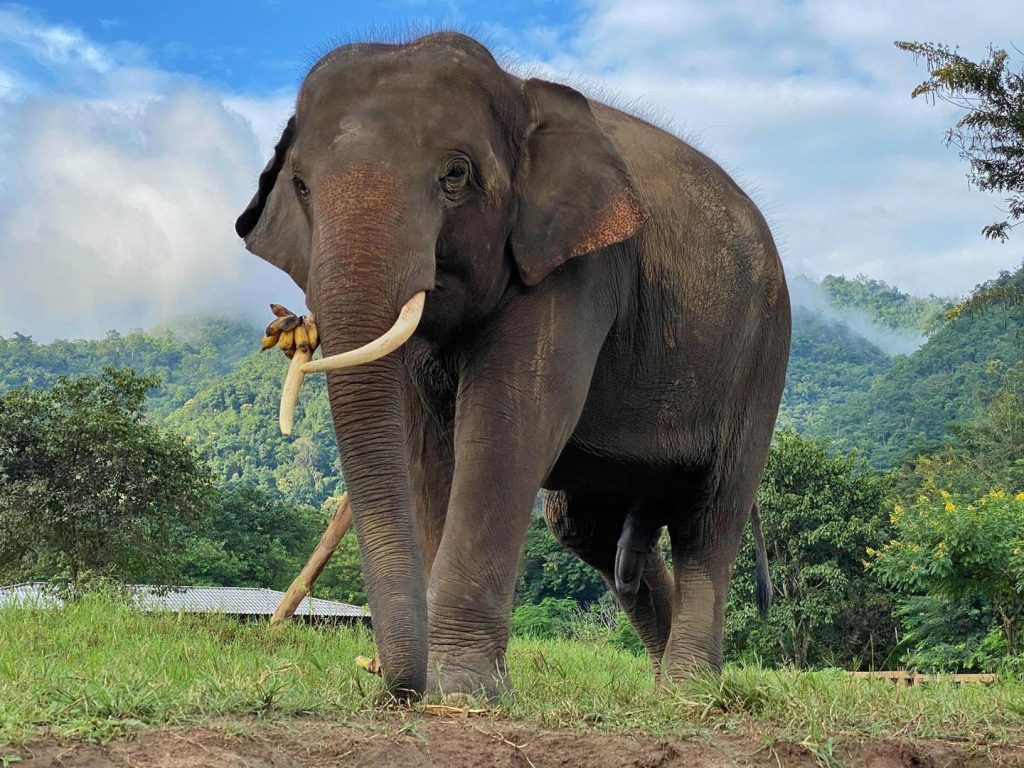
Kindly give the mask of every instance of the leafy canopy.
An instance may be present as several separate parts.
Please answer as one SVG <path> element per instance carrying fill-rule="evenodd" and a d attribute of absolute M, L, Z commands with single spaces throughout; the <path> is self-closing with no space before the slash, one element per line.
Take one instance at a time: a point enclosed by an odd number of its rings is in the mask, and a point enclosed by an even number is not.
<path fill-rule="evenodd" d="M 938 99 L 962 108 L 967 113 L 947 131 L 946 142 L 958 146 L 962 158 L 968 161 L 971 169 L 969 180 L 980 190 L 1007 193 L 1008 218 L 985 226 L 982 231 L 986 237 L 1005 241 L 1016 222 L 1024 216 L 1024 70 L 1016 72 L 1009 68 L 1007 51 L 990 47 L 986 58 L 976 62 L 959 55 L 956 50 L 941 44 L 896 41 L 896 47 L 924 59 L 930 76 L 912 91 L 912 97 L 924 96 L 933 100 Z"/>
<path fill-rule="evenodd" d="M 885 658 L 885 648 L 893 642 L 892 603 L 872 574 L 864 572 L 863 553 L 866 547 L 886 542 L 888 528 L 884 500 L 890 483 L 888 476 L 872 469 L 854 454 L 834 455 L 825 442 L 806 439 L 789 430 L 777 432 L 758 496 L 775 599 L 767 620 L 759 622 L 755 616 L 753 567 L 753 543 L 748 529 L 738 561 L 726 613 L 727 641 L 732 658 L 756 658 L 803 667 L 814 664 L 853 664 L 874 654 L 877 662 Z"/>
<path fill-rule="evenodd" d="M 51 390 L 16 389 L 0 397 L 0 575 L 9 578 L 69 578 L 76 581 L 88 572 L 124 581 L 141 580 L 152 582 L 174 571 L 177 531 L 205 516 L 210 474 L 200 457 L 177 436 L 145 422 L 145 394 L 159 383 L 156 378 L 137 375 L 134 371 L 107 368 L 97 377 L 60 378 Z"/>
<path fill-rule="evenodd" d="M 866 553 L 873 558 L 872 567 L 886 583 L 907 593 L 922 594 L 959 602 L 980 599 L 991 605 L 1000 623 L 1009 654 L 1016 655 L 1021 652 L 1020 630 L 1024 614 L 1024 493 L 1011 495 L 1001 490 L 993 491 L 970 503 L 941 490 L 933 494 L 923 494 L 910 506 L 897 505 L 891 517 L 896 536 L 878 551 L 869 548 Z"/>

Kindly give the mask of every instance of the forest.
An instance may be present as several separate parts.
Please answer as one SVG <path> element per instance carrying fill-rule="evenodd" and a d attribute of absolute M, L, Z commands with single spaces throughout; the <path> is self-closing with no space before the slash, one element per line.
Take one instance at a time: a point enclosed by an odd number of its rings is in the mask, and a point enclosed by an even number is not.
<path fill-rule="evenodd" d="M 915 297 L 875 279 L 829 276 L 819 281 L 793 277 L 794 329 L 788 379 L 768 467 L 759 495 L 776 603 L 767 619 L 759 620 L 754 602 L 753 555 L 749 535 L 736 565 L 726 629 L 729 659 L 799 667 L 989 671 L 1022 662 L 1024 595 L 1024 307 L 1014 301 L 958 302 L 944 297 Z M 261 330 L 245 322 L 208 317 L 93 340 L 38 343 L 25 334 L 0 341 L 0 585 L 40 579 L 82 586 L 108 581 L 286 587 L 306 560 L 344 489 L 323 377 L 308 378 L 292 438 L 278 434 L 278 399 L 287 361 L 275 351 L 259 353 Z M 554 542 L 539 514 L 532 521 L 523 555 L 513 632 L 536 637 L 604 634 L 623 649 L 642 650 L 596 573 Z M 315 594 L 357 603 L 366 601 L 354 536 L 349 535 L 316 586 Z M 1021 293 L 1024 268 L 977 287 L 975 294 Z"/>

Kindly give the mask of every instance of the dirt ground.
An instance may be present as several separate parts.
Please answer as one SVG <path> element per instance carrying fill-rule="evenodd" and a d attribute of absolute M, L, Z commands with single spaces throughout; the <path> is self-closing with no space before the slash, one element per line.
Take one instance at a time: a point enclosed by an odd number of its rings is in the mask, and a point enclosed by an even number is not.
<path fill-rule="evenodd" d="M 70 768 L 100 768 L 130 766 L 137 768 L 181 768 L 197 766 L 223 766 L 227 768 L 294 768 L 314 766 L 378 767 L 382 766 L 464 768 L 659 768 L 749 766 L 819 766 L 944 768 L 991 765 L 1024 766 L 1024 745 L 986 750 L 952 743 L 892 741 L 841 743 L 827 754 L 816 755 L 803 746 L 789 743 L 769 744 L 765 739 L 748 735 L 717 736 L 688 740 L 655 738 L 615 733 L 535 730 L 521 723 L 490 718 L 436 717 L 409 719 L 397 717 L 340 725 L 318 720 L 294 719 L 289 721 L 225 723 L 212 728 L 152 729 L 104 745 L 45 738 L 0 752 L 0 757 L 13 753 L 22 759 L 15 768 L 63 766 Z"/>

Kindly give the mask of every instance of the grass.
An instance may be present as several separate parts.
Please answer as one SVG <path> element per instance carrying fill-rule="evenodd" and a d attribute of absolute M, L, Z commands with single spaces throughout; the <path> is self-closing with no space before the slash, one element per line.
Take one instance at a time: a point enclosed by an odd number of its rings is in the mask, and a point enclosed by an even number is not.
<path fill-rule="evenodd" d="M 0 609 L 0 744 L 16 743 L 44 732 L 99 741 L 145 726 L 199 724 L 228 718 L 312 715 L 339 720 L 374 717 L 380 697 L 380 683 L 354 666 L 355 655 L 372 655 L 372 636 L 363 628 L 320 629 L 297 625 L 275 633 L 262 624 L 239 624 L 224 618 L 167 614 L 145 615 L 102 599 L 89 599 L 61 610 Z M 656 689 L 646 660 L 598 642 L 515 640 L 510 647 L 509 665 L 517 690 L 498 706 L 500 714 L 550 727 L 595 728 L 690 736 L 711 731 L 750 729 L 826 751 L 834 738 L 933 737 L 984 743 L 1019 741 L 1024 735 L 1024 682 L 1007 677 L 992 685 L 956 685 L 942 681 L 910 689 L 882 681 L 855 679 L 839 671 L 799 672 L 728 666 L 720 676 L 706 675 L 670 689 Z"/>

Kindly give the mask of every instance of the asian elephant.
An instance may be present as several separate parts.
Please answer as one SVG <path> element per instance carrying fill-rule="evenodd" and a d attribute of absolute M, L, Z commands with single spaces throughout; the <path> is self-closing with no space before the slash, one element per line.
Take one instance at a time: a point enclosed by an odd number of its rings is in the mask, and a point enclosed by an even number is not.
<path fill-rule="evenodd" d="M 561 84 L 512 76 L 474 39 L 446 31 L 401 44 L 351 44 L 332 50 L 311 68 L 253 199 L 235 225 L 249 250 L 286 271 L 303 290 L 317 320 L 325 359 L 307 367 L 327 371 L 330 402 L 355 522 L 386 688 L 398 696 L 461 692 L 494 695 L 505 687 L 505 655 L 520 552 L 539 488 L 548 489 L 545 515 L 556 538 L 603 575 L 632 620 L 659 671 L 672 680 L 700 666 L 720 667 L 725 598 L 743 529 L 751 518 L 784 383 L 790 339 L 790 306 L 783 268 L 768 227 L 755 205 L 718 165 L 673 135 Z M 672 540 L 671 573 L 655 543 L 664 527 Z M 358 361 L 342 354 L 382 336 Z M 762 594 L 767 592 L 764 558 L 759 560 Z"/>

